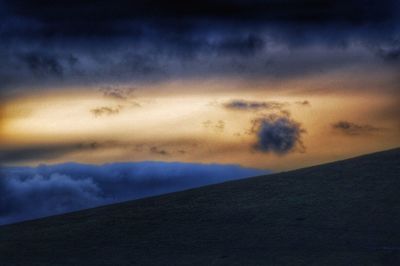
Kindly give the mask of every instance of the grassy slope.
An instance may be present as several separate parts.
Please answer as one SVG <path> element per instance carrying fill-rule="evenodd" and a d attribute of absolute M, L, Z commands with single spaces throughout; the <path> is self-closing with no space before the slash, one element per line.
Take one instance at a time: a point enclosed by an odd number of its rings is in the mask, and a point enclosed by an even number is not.
<path fill-rule="evenodd" d="M 48 218 L 0 227 L 0 265 L 104 265 L 255 265 L 400 265 L 400 149 L 388 151 L 324 165 L 283 173 L 214 185 L 172 194 L 113 205 Z"/>

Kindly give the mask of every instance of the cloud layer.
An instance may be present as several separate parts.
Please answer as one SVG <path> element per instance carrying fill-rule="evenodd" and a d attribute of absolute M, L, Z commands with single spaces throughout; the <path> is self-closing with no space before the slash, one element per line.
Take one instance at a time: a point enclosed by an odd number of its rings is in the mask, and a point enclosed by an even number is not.
<path fill-rule="evenodd" d="M 226 181 L 270 173 L 269 171 L 246 168 L 234 165 L 146 162 L 137 163 L 114 163 L 97 166 L 73 163 L 54 165 L 41 165 L 37 167 L 3 167 L 0 179 L 0 224 L 4 224 L 77 210 L 122 201 L 146 197 Z"/>
<path fill-rule="evenodd" d="M 225 0 L 213 1 L 127 1 L 123 0 L 90 2 L 42 1 L 40 5 L 34 1 L 24 0 L 13 1 L 3 0 L 0 4 L 0 55 L 3 63 L 0 67 L 0 86 L 4 88 L 43 86 L 97 83 L 150 82 L 176 78 L 236 76 L 255 78 L 283 78 L 316 74 L 351 65 L 368 63 L 374 55 L 384 61 L 399 62 L 399 2 L 394 0 L 365 2 L 360 0 L 340 1 L 278 0 L 258 1 L 229 1 Z M 113 96 L 120 97 L 117 91 Z"/>

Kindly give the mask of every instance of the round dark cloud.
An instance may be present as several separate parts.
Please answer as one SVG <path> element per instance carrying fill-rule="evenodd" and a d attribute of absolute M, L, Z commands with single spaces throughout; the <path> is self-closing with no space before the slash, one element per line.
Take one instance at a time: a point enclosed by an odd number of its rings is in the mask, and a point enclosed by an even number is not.
<path fill-rule="evenodd" d="M 300 124 L 286 116 L 282 116 L 280 117 L 273 117 L 263 118 L 257 121 L 258 125 L 258 128 L 256 132 L 257 136 L 257 140 L 256 149 L 263 152 L 271 152 L 279 154 L 285 154 L 293 151 L 297 148 L 305 149 L 302 143 L 301 136 L 306 130 L 302 129 Z"/>

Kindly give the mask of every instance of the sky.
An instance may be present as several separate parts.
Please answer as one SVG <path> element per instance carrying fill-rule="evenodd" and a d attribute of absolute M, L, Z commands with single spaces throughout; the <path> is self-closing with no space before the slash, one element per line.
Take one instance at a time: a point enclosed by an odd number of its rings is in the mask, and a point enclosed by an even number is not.
<path fill-rule="evenodd" d="M 0 68 L 0 159 L 4 165 L 32 165 L 70 161 L 99 164 L 108 162 L 153 160 L 204 163 L 226 163 L 279 171 L 297 168 L 399 146 L 400 126 L 399 115 L 400 54 L 399 1 L 318 1 L 312 0 L 220 1 L 122 1 L 4 1 L 0 1 L 0 54 L 2 61 Z"/>
<path fill-rule="evenodd" d="M 265 173 L 284 171 L 347 158 L 400 146 L 400 2 L 395 0 L 351 0 L 343 1 L 299 0 L 129 1 L 125 0 L 99 1 L 0 0 L 0 162 L 1 168 L 0 197 L 0 224 L 89 207 Z M 170 186 L 158 181 L 145 188 L 135 178 L 152 180 L 159 175 L 159 169 L 165 169 Z M 124 189 L 126 185 L 136 187 L 129 193 Z M 30 205 L 29 197 L 36 198 L 34 207 Z M 115 180 L 103 181 L 106 173 Z M 198 178 L 205 172 L 207 177 L 200 182 Z M 219 179 L 212 179 L 213 170 Z M 146 163 L 152 163 L 151 172 Z M 54 204 L 47 204 L 50 197 Z"/>

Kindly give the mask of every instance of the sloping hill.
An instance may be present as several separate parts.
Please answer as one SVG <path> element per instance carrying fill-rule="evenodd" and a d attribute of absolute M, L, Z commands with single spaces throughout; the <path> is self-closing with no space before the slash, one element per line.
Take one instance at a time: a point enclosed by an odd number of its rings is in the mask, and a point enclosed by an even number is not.
<path fill-rule="evenodd" d="M 150 198 L 113 205 L 32 221 L 0 227 L 0 265 L 400 265 L 400 148 L 342 161 L 289 172 L 231 182 Z"/>

